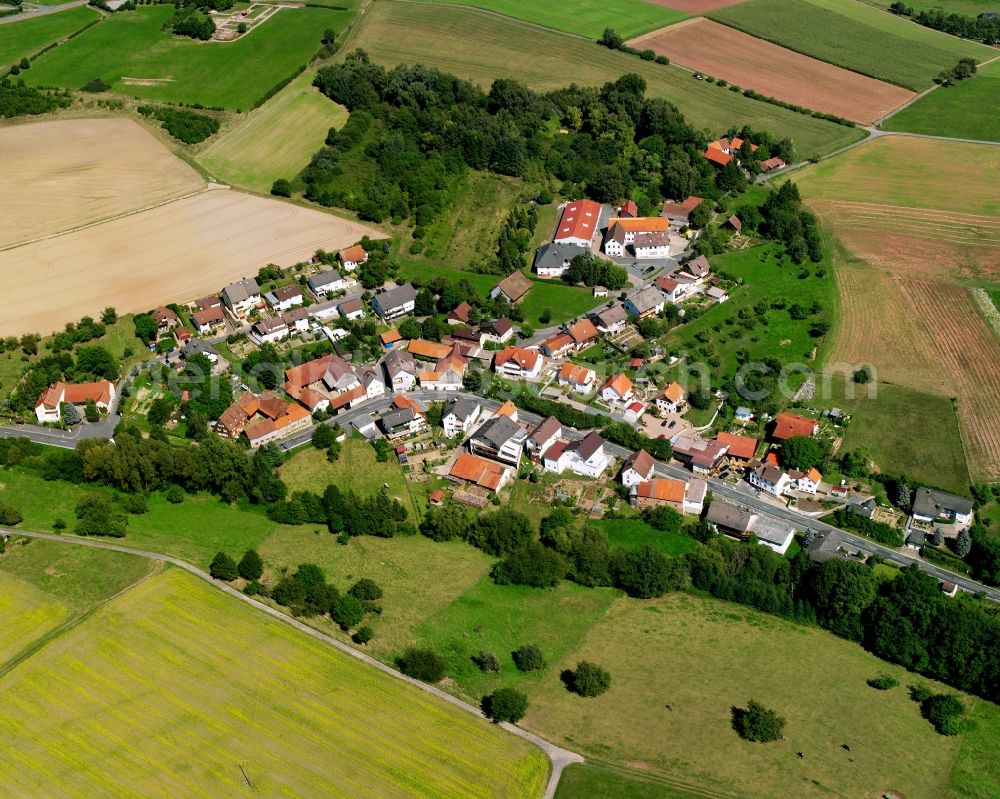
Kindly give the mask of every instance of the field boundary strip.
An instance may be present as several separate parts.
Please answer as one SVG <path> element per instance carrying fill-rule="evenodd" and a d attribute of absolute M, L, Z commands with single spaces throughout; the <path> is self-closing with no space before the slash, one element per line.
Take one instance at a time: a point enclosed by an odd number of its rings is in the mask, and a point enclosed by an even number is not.
<path fill-rule="evenodd" d="M 412 678 L 367 654 L 359 651 L 292 617 L 239 591 L 231 586 L 213 579 L 208 573 L 177 557 L 89 539 L 31 531 L 0 528 L 0 534 L 45 540 L 117 552 L 175 566 L 210 584 L 217 589 L 263 613 L 327 645 L 392 677 L 440 699 L 461 710 L 485 721 L 480 709 L 434 686 Z M 561 748 L 526 730 L 503 721 L 497 726 L 541 748 L 550 762 L 550 776 L 543 799 L 553 799 L 563 769 L 569 764 L 586 762 L 581 755 Z M 119 593 L 124 593 L 144 581 L 138 581 Z"/>
<path fill-rule="evenodd" d="M 553 32 L 597 44 L 596 40 L 586 35 L 558 28 L 497 11 L 463 3 L 439 3 L 432 0 L 392 0 L 392 2 L 421 6 L 450 7 L 498 17 L 506 20 L 510 20 L 546 31 Z"/>

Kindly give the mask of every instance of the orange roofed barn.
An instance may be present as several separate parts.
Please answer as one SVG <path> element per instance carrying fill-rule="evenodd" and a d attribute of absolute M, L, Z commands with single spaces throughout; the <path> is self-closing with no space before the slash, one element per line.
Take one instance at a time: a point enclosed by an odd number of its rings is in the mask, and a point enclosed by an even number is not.
<path fill-rule="evenodd" d="M 567 204 L 563 210 L 554 242 L 574 244 L 585 247 L 589 246 L 597 230 L 601 212 L 601 207 L 599 203 L 589 200 L 578 200 Z"/>
<path fill-rule="evenodd" d="M 754 459 L 758 443 L 757 439 L 748 436 L 733 434 L 726 432 L 719 432 L 715 438 L 717 442 L 728 446 L 728 456 L 735 460 L 748 462 Z"/>
<path fill-rule="evenodd" d="M 91 399 L 100 410 L 108 410 L 115 399 L 116 394 L 114 384 L 106 380 L 91 383 L 69 384 L 59 380 L 41 393 L 35 407 L 36 417 L 40 423 L 49 422 L 57 422 L 61 420 L 61 404 L 83 405 Z"/>
<path fill-rule="evenodd" d="M 469 482 L 494 492 L 499 492 L 510 480 L 514 475 L 513 469 L 496 462 L 467 453 L 460 453 L 448 474 L 453 478 Z"/>

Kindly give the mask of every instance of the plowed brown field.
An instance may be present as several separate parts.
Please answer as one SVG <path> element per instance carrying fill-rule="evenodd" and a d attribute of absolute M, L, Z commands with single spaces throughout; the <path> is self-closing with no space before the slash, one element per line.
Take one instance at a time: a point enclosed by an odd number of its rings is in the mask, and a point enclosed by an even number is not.
<path fill-rule="evenodd" d="M 670 58 L 673 62 L 781 100 L 864 123 L 876 122 L 881 114 L 899 107 L 915 96 L 913 92 L 809 57 L 704 18 L 694 18 L 641 36 L 628 43 L 635 48 L 652 50 Z"/>
<path fill-rule="evenodd" d="M 172 301 L 184 301 L 221 288 L 229 281 L 251 275 L 267 264 L 289 265 L 308 258 L 319 248 L 335 250 L 358 241 L 363 235 L 381 236 L 373 228 L 308 208 L 221 189 L 209 191 L 78 230 L 0 252 L 0 275 L 4 276 L 5 313 L 0 317 L 0 336 L 30 332 L 47 333 L 86 314 L 96 315 L 109 304 L 122 313 L 147 309 Z"/>

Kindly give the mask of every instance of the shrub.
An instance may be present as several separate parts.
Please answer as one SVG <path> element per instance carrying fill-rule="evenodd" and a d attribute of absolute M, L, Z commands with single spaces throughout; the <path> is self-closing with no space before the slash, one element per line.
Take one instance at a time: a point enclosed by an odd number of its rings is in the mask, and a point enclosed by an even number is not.
<path fill-rule="evenodd" d="M 256 550 L 250 549 L 243 556 L 238 565 L 238 572 L 239 576 L 249 581 L 255 581 L 259 580 L 263 573 L 263 562 Z"/>
<path fill-rule="evenodd" d="M 167 501 L 172 504 L 181 504 L 184 500 L 184 491 L 179 485 L 172 485 L 165 491 L 165 496 Z"/>
<path fill-rule="evenodd" d="M 732 708 L 732 726 L 740 736 L 746 740 L 756 742 L 770 742 L 781 738 L 785 720 L 774 711 L 764 707 L 756 701 L 751 699 L 746 708 Z"/>
<path fill-rule="evenodd" d="M 368 578 L 361 578 L 349 589 L 348 593 L 357 599 L 363 601 L 373 601 L 383 598 L 383 590 L 376 582 Z"/>
<path fill-rule="evenodd" d="M 366 644 L 371 640 L 372 640 L 375 634 L 373 629 L 367 625 L 363 625 L 353 634 L 352 639 L 354 642 L 362 645 Z"/>
<path fill-rule="evenodd" d="M 286 197 L 290 197 L 292 193 L 291 183 L 284 178 L 275 180 L 271 188 L 271 194 L 275 196 Z"/>
<path fill-rule="evenodd" d="M 94 78 L 81 87 L 81 91 L 92 93 L 101 93 L 110 90 L 111 85 L 100 78 Z"/>
<path fill-rule="evenodd" d="M 147 500 L 145 494 L 139 493 L 125 495 L 122 506 L 125 511 L 133 515 L 140 515 L 144 514 L 148 511 Z"/>
<path fill-rule="evenodd" d="M 365 607 L 359 599 L 349 594 L 339 594 L 330 605 L 330 614 L 334 621 L 345 630 L 355 627 L 362 619 L 365 613 Z"/>
<path fill-rule="evenodd" d="M 965 707 L 957 696 L 949 694 L 933 694 L 921 702 L 921 713 L 927 720 L 931 722 L 937 732 L 943 735 L 956 735 L 962 732 L 964 726 L 963 721 Z"/>
<path fill-rule="evenodd" d="M 542 669 L 544 665 L 544 659 L 540 648 L 534 644 L 525 644 L 512 653 L 512 658 L 517 669 L 523 672 L 533 671 Z"/>
<path fill-rule="evenodd" d="M 225 552 L 219 551 L 210 563 L 209 572 L 214 579 L 226 581 L 230 581 L 235 580 L 238 575 L 237 565 L 234 559 Z"/>
<path fill-rule="evenodd" d="M 67 525 L 66 521 L 60 517 L 54 520 L 53 525 L 53 530 L 58 533 L 65 529 L 66 529 Z"/>
<path fill-rule="evenodd" d="M 499 659 L 496 654 L 490 651 L 483 650 L 477 655 L 473 657 L 473 660 L 482 672 L 498 672 L 502 669 Z"/>
<path fill-rule="evenodd" d="M 528 700 L 527 696 L 522 692 L 510 687 L 502 687 L 482 699 L 481 706 L 484 713 L 489 719 L 495 723 L 507 722 L 516 723 L 522 719 L 527 710 Z"/>
<path fill-rule="evenodd" d="M 491 570 L 491 576 L 498 585 L 516 584 L 542 588 L 555 586 L 568 572 L 568 564 L 562 555 L 536 541 L 533 541 L 510 553 Z"/>
<path fill-rule="evenodd" d="M 405 650 L 397 659 L 397 665 L 403 673 L 412 678 L 431 683 L 440 681 L 445 675 L 445 662 L 443 658 L 432 650 L 410 647 Z"/>
<path fill-rule="evenodd" d="M 888 690 L 899 685 L 899 681 L 891 675 L 886 674 L 882 674 L 870 679 L 866 682 L 869 686 L 878 690 Z"/>
<path fill-rule="evenodd" d="M 144 116 L 159 120 L 170 135 L 186 144 L 198 143 L 208 138 L 218 132 L 220 125 L 218 120 L 209 116 L 184 109 L 180 109 L 169 107 L 143 105 L 138 107 L 138 112 Z"/>
<path fill-rule="evenodd" d="M 14 526 L 23 521 L 23 514 L 16 508 L 7 504 L 0 504 L 0 524 L 8 526 Z"/>
<path fill-rule="evenodd" d="M 252 580 L 246 584 L 244 588 L 244 593 L 249 596 L 265 596 L 267 593 L 266 587 L 258 580 Z"/>
<path fill-rule="evenodd" d="M 609 672 L 600 666 L 586 661 L 580 661 L 575 670 L 564 672 L 563 679 L 568 689 L 584 697 L 595 697 L 607 691 L 610 686 L 611 678 Z"/>

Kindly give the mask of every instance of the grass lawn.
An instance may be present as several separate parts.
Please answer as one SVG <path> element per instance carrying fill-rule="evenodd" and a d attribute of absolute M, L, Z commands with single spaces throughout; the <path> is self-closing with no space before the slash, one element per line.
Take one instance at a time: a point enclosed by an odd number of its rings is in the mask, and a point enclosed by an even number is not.
<path fill-rule="evenodd" d="M 611 589 L 590 589 L 565 581 L 552 589 L 539 589 L 521 586 L 497 586 L 488 575 L 445 608 L 431 616 L 415 630 L 421 644 L 434 649 L 448 661 L 447 675 L 454 682 L 448 686 L 458 695 L 474 700 L 502 685 L 525 686 L 537 685 L 546 673 L 558 679 L 552 667 L 575 648 L 591 626 L 604 615 L 617 593 Z M 510 653 L 523 644 L 538 644 L 546 658 L 547 670 L 524 673 L 515 670 Z M 500 674 L 482 672 L 471 659 L 483 650 L 491 651 L 499 657 L 502 667 Z"/>
<path fill-rule="evenodd" d="M 959 753 L 951 772 L 951 776 L 945 796 L 949 799 L 991 799 L 1000 793 L 1000 764 L 995 755 L 996 743 L 1000 738 L 1000 709 L 993 703 L 977 700 L 971 715 L 972 728 L 962 735 Z"/>
<path fill-rule="evenodd" d="M 352 538 L 346 546 L 340 544 L 324 529 L 317 535 L 315 526 L 281 527 L 261 544 L 259 550 L 268 570 L 288 567 L 293 570 L 302 562 L 315 563 L 323 568 L 329 580 L 343 591 L 363 576 L 373 579 L 384 589 L 383 614 L 367 619 L 377 635 L 364 649 L 387 661 L 416 640 L 415 629 L 426 619 L 447 607 L 485 575 L 494 559 L 462 541 L 438 543 L 419 535 L 401 538 L 385 539 L 364 536 Z"/>
<path fill-rule="evenodd" d="M 667 336 L 666 345 L 669 351 L 689 353 L 689 360 L 708 362 L 711 370 L 718 375 L 734 375 L 739 367 L 737 352 L 746 349 L 752 362 L 774 357 L 784 363 L 796 362 L 812 365 L 812 350 L 823 341 L 810 336 L 809 330 L 817 319 L 830 317 L 836 298 L 836 288 L 827 258 L 819 264 L 795 265 L 773 245 L 766 244 L 710 258 L 713 271 L 744 282 L 730 291 L 730 301 L 712 306 L 698 319 L 680 327 Z M 825 309 L 819 315 L 800 320 L 792 319 L 787 309 L 769 311 L 766 327 L 759 322 L 752 306 L 761 301 L 768 303 L 780 297 L 789 307 L 795 303 L 807 309 L 816 301 Z M 706 349 L 720 358 L 720 365 L 713 368 L 703 355 Z M 749 330 L 738 316 L 741 309 L 749 309 L 752 324 Z M 790 385 L 801 381 L 801 375 L 793 375 L 789 380 Z M 699 333 L 709 338 L 708 344 L 698 341 Z M 809 273 L 809 278 L 799 278 L 804 267 Z M 825 270 L 822 277 L 817 276 L 818 270 Z M 713 374 L 713 385 L 719 381 Z"/>
<path fill-rule="evenodd" d="M 540 750 L 492 725 L 390 677 L 236 601 L 186 573 L 170 569 L 136 587 L 40 650 L 0 681 L 0 735 L 19 740 L 0 764 L 0 781 L 11 796 L 54 792 L 81 795 L 237 795 L 251 782 L 253 792 L 269 796 L 538 796 L 547 778 L 547 762 Z"/>
<path fill-rule="evenodd" d="M 101 19 L 97 11 L 88 7 L 77 7 L 60 12 L 3 24 L 0 39 L 0 67 L 5 69 L 25 57 L 30 57 L 52 42 L 60 40 L 89 24 Z"/>
<path fill-rule="evenodd" d="M 606 302 L 604 298 L 595 298 L 591 289 L 580 287 L 571 287 L 559 281 L 546 280 L 533 278 L 532 274 L 526 270 L 527 275 L 532 278 L 533 286 L 525 298 L 520 304 L 525 316 L 525 322 L 536 327 L 550 326 L 578 316 Z M 548 310 L 550 319 L 547 323 L 541 321 L 540 316 Z"/>
<path fill-rule="evenodd" d="M 987 110 L 997 108 L 1000 103 L 1000 62 L 995 62 L 980 69 L 973 79 L 962 81 L 953 86 L 938 88 L 919 100 L 888 119 L 883 125 L 883 129 L 981 140 L 1000 141 L 1000 118 Z"/>
<path fill-rule="evenodd" d="M 390 66 L 401 63 L 425 63 L 488 87 L 498 77 L 513 77 L 542 92 L 574 84 L 598 87 L 627 73 L 640 74 L 648 83 L 647 95 L 666 98 L 677 106 L 693 126 L 720 134 L 733 125 L 745 124 L 794 140 L 799 158 L 816 156 L 863 137 L 861 131 L 818 120 L 739 95 L 721 87 L 692 79 L 691 74 L 677 67 L 660 65 L 602 47 L 596 43 L 515 20 L 461 7 L 381 0 L 359 18 L 341 54 L 363 47 L 375 62 Z M 609 16 L 607 23 L 617 28 L 622 19 Z M 562 6 L 538 3 L 536 7 Z"/>
<path fill-rule="evenodd" d="M 636 549 L 650 542 L 665 554 L 671 556 L 679 556 L 695 549 L 698 545 L 696 541 L 686 534 L 658 531 L 639 518 L 626 518 L 622 519 L 603 519 L 591 523 L 606 532 L 611 548 L 620 546 L 629 549 Z"/>
<path fill-rule="evenodd" d="M 710 13 L 708 17 L 758 37 L 848 69 L 918 91 L 929 88 L 940 71 L 952 68 L 961 56 L 970 56 L 981 62 L 996 53 L 981 44 L 948 36 L 850 0 L 749 0 Z"/>
<path fill-rule="evenodd" d="M 142 6 L 133 12 L 114 14 L 90 30 L 41 57 L 24 76 L 27 83 L 76 89 L 97 76 L 111 84 L 113 91 L 145 99 L 176 103 L 199 103 L 206 106 L 247 111 L 272 88 L 310 60 L 320 48 L 322 31 L 328 27 L 343 31 L 352 12 L 318 8 L 283 9 L 251 33 L 232 42 L 201 42 L 163 32 L 160 27 L 175 12 L 172 6 Z"/>
<path fill-rule="evenodd" d="M 856 390 L 854 399 L 845 399 L 841 389 L 837 389 L 830 403 L 854 415 L 845 433 L 841 451 L 864 448 L 870 451 L 876 464 L 889 472 L 904 471 L 909 477 L 962 494 L 967 494 L 970 481 L 957 415 L 950 399 L 896 385 L 879 383 L 875 398 L 869 400 L 863 386 L 850 385 Z"/>
<path fill-rule="evenodd" d="M 563 772 L 555 795 L 556 799 L 703 799 L 704 794 L 689 792 L 660 781 L 654 776 L 635 771 L 595 764 L 589 761 L 585 764 L 571 764 Z"/>
<path fill-rule="evenodd" d="M 321 148 L 331 127 L 341 128 L 349 114 L 344 107 L 332 102 L 311 85 L 315 73 L 308 70 L 262 106 L 239 120 L 196 157 L 216 180 L 260 192 L 269 192 L 273 182 L 281 177 L 292 181 L 307 164 L 315 152 Z"/>
<path fill-rule="evenodd" d="M 321 495 L 329 484 L 334 483 L 343 491 L 352 491 L 361 496 L 369 496 L 385 489 L 390 496 L 401 502 L 414 519 L 417 508 L 410 487 L 398 463 L 394 461 L 381 463 L 377 461 L 373 447 L 361 437 L 351 436 L 343 443 L 339 460 L 333 463 L 327 462 L 326 453 L 309 446 L 299 450 L 279 468 L 279 475 L 287 484 L 290 491 L 310 490 Z"/>
<path fill-rule="evenodd" d="M 523 726 L 584 754 L 682 780 L 684 785 L 703 786 L 706 795 L 806 797 L 902 795 L 910 799 L 941 798 L 961 739 L 940 737 L 922 717 L 904 688 L 915 679 L 899 667 L 884 663 L 857 646 L 823 631 L 786 622 L 740 606 L 686 594 L 672 594 L 660 600 L 641 602 L 622 598 L 530 693 L 531 703 Z M 743 707 L 752 697 L 786 717 L 786 740 L 766 745 L 742 741 L 731 728 L 731 707 Z M 568 692 L 559 678 L 560 671 L 584 659 L 603 665 L 611 673 L 611 689 L 601 697 L 584 699 Z M 902 684 L 891 692 L 875 692 L 865 681 L 880 673 L 892 673 Z"/>
<path fill-rule="evenodd" d="M 575 0 L 570 4 L 539 2 L 531 0 L 434 0 L 438 2 L 469 5 L 547 27 L 581 35 L 593 39 L 599 39 L 604 29 L 610 26 L 626 39 L 654 29 L 672 24 L 686 17 L 684 13 L 640 0 Z"/>

